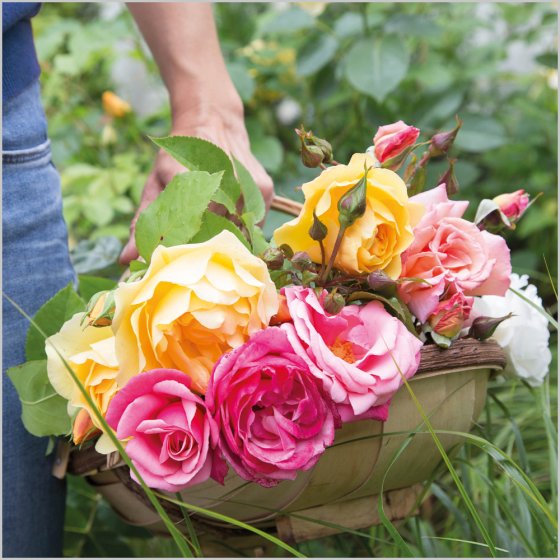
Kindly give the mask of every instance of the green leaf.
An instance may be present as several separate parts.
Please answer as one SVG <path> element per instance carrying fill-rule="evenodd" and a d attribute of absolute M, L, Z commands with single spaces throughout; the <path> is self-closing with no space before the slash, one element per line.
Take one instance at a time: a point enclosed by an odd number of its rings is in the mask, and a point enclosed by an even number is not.
<path fill-rule="evenodd" d="M 148 264 L 142 261 L 138 260 L 134 260 L 129 263 L 129 268 L 131 273 L 133 273 L 146 270 L 148 268 Z"/>
<path fill-rule="evenodd" d="M 465 116 L 463 125 L 455 141 L 456 147 L 465 151 L 477 153 L 483 152 L 500 147 L 507 143 L 507 139 L 505 130 L 501 123 L 490 117 L 486 117 L 478 115 L 468 115 Z"/>
<path fill-rule="evenodd" d="M 363 39 L 354 45 L 345 59 L 345 75 L 354 88 L 361 92 L 371 96 L 379 102 L 383 102 L 387 95 L 395 89 L 407 74 L 409 63 L 410 55 L 402 40 L 394 35 L 390 35 L 375 40 Z"/>
<path fill-rule="evenodd" d="M 135 234 L 136 244 L 140 255 L 149 263 L 154 250 L 158 245 L 171 246 L 188 243 L 199 230 L 203 215 L 222 181 L 223 172 L 211 174 L 204 171 L 193 171 L 176 175 L 163 192 L 140 214 L 136 226 Z"/>
<path fill-rule="evenodd" d="M 256 221 L 253 213 L 249 212 L 242 215 L 242 221 L 249 234 L 252 250 L 255 255 L 260 255 L 267 249 L 269 245 L 264 236 L 262 229 L 256 225 Z"/>
<path fill-rule="evenodd" d="M 558 58 L 557 53 L 553 52 L 549 52 L 539 55 L 534 59 L 540 64 L 546 66 L 550 68 L 557 69 L 558 65 Z"/>
<path fill-rule="evenodd" d="M 70 419 L 67 412 L 67 401 L 55 392 L 48 379 L 46 360 L 30 361 L 9 369 L 7 373 L 15 387 L 22 404 L 22 420 L 26 430 L 35 436 L 61 435 L 66 434 L 70 431 L 71 427 Z"/>
<path fill-rule="evenodd" d="M 297 67 L 297 72 L 300 76 L 305 77 L 315 74 L 317 72 L 332 60 L 337 51 L 338 45 L 337 39 L 330 35 L 322 35 L 316 40 L 308 41 L 298 54 Z"/>
<path fill-rule="evenodd" d="M 71 253 L 72 263 L 75 271 L 79 274 L 85 274 L 96 271 L 102 270 L 116 263 L 119 257 L 122 248 L 122 244 L 116 237 L 110 236 L 104 236 L 93 239 L 80 241 L 76 246 Z"/>
<path fill-rule="evenodd" d="M 430 331 L 430 334 L 433 340 L 437 346 L 447 349 L 451 346 L 452 340 L 449 338 L 441 335 L 433 331 Z"/>
<path fill-rule="evenodd" d="M 244 202 L 244 210 L 253 214 L 256 222 L 260 222 L 265 216 L 265 206 L 262 194 L 246 167 L 235 158 L 233 158 L 235 170 L 240 184 Z"/>
<path fill-rule="evenodd" d="M 284 155 L 284 150 L 282 144 L 277 138 L 272 136 L 259 135 L 251 137 L 251 150 L 255 156 L 267 171 L 272 172 L 277 172 L 280 168 L 282 164 Z"/>
<path fill-rule="evenodd" d="M 207 241 L 225 230 L 229 231 L 236 235 L 241 242 L 250 250 L 252 250 L 247 240 L 238 227 L 234 225 L 231 221 L 208 210 L 204 214 L 201 225 L 197 233 L 191 240 L 192 243 L 199 243 Z"/>
<path fill-rule="evenodd" d="M 240 186 L 234 174 L 232 162 L 226 153 L 216 145 L 208 141 L 194 137 L 173 136 L 162 138 L 151 138 L 154 143 L 167 152 L 190 171 L 206 171 L 210 173 L 223 172 L 224 174 L 220 189 L 226 195 L 214 200 L 225 205 L 230 213 L 235 213 L 235 204 L 240 195 Z"/>
<path fill-rule="evenodd" d="M 246 102 L 250 101 L 255 90 L 255 79 L 249 74 L 245 65 L 240 63 L 229 63 L 227 66 L 228 72 L 233 82 L 235 87 L 243 101 Z"/>
<path fill-rule="evenodd" d="M 70 283 L 57 293 L 40 308 L 34 317 L 34 321 L 44 333 L 48 336 L 52 335 L 58 332 L 64 323 L 77 313 L 85 310 L 85 303 L 73 289 L 72 283 Z M 46 357 L 44 336 L 31 324 L 27 334 L 26 345 L 26 358 L 28 361 L 45 359 Z"/>
<path fill-rule="evenodd" d="M 79 275 L 79 286 L 78 291 L 80 295 L 85 301 L 89 301 L 92 296 L 101 291 L 107 290 L 111 290 L 116 287 L 116 283 L 114 280 L 106 278 L 87 275 Z"/>
<path fill-rule="evenodd" d="M 259 27 L 260 34 L 275 33 L 292 33 L 310 28 L 314 25 L 315 21 L 314 17 L 308 12 L 296 6 L 294 6 L 282 11 L 270 11 L 262 18 Z"/>

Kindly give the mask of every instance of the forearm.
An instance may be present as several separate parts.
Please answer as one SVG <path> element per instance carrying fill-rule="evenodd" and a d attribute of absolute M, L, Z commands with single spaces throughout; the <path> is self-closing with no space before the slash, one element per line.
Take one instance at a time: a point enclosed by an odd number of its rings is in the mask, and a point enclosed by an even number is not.
<path fill-rule="evenodd" d="M 219 115 L 226 115 L 230 118 L 243 118 L 243 105 L 228 74 L 222 55 L 210 3 L 129 3 L 127 5 L 152 53 L 168 90 L 174 124 L 186 120 L 208 121 Z"/>

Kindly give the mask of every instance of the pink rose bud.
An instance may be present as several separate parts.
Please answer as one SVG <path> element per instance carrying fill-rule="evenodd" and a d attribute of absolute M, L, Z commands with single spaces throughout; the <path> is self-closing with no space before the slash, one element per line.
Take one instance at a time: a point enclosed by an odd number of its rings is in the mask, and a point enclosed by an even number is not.
<path fill-rule="evenodd" d="M 493 200 L 498 206 L 499 208 L 508 219 L 512 221 L 516 221 L 523 215 L 529 204 L 529 196 L 522 188 L 512 193 L 507 193 L 496 196 Z"/>
<path fill-rule="evenodd" d="M 382 163 L 399 155 L 415 143 L 420 133 L 419 129 L 408 125 L 401 120 L 395 123 L 379 127 L 373 139 L 375 156 L 380 163 Z"/>
<path fill-rule="evenodd" d="M 464 296 L 462 292 L 457 292 L 448 300 L 440 301 L 432 315 L 427 320 L 435 333 L 448 338 L 454 338 L 461 330 L 465 322 L 469 317 L 473 302 L 473 298 Z"/>

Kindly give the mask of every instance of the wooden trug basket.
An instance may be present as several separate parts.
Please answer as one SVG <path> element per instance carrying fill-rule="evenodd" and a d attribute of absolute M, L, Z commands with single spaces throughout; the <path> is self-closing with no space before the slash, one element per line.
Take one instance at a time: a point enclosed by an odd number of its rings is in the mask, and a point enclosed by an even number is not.
<path fill-rule="evenodd" d="M 401 519 L 416 512 L 423 481 L 428 479 L 441 460 L 440 454 L 422 422 L 421 416 L 406 387 L 401 387 L 392 400 L 387 422 L 364 420 L 344 425 L 337 433 L 334 445 L 327 450 L 313 469 L 300 473 L 295 481 L 285 481 L 270 489 L 239 478 L 231 468 L 223 486 L 211 480 L 181 492 L 184 501 L 234 518 L 264 529 L 287 542 L 296 543 L 338 532 L 332 525 L 358 529 L 379 523 L 377 505 L 385 473 L 411 431 L 419 431 L 390 468 L 383 484 L 384 511 L 391 520 Z M 410 381 L 410 386 L 435 430 L 469 432 L 484 406 L 488 378 L 492 372 L 505 367 L 505 357 L 501 348 L 493 341 L 480 342 L 472 339 L 456 340 L 448 351 L 429 344 L 422 349 L 419 370 Z M 145 527 L 156 533 L 167 534 L 166 529 L 139 486 L 133 481 L 118 454 L 99 455 L 92 446 L 86 449 L 72 449 L 67 458 L 68 473 L 84 476 L 107 500 L 118 514 L 128 523 Z M 231 556 L 234 549 L 250 556 L 271 555 L 271 544 L 256 535 L 200 515 L 194 515 L 193 519 L 205 554 L 209 556 Z M 459 435 L 438 434 L 447 453 L 455 451 L 464 440 Z M 302 206 L 289 200 L 276 198 L 272 208 L 295 215 Z M 181 528 L 183 515 L 176 505 L 163 501 L 164 507 Z M 302 517 L 322 521 L 327 524 L 315 523 Z"/>

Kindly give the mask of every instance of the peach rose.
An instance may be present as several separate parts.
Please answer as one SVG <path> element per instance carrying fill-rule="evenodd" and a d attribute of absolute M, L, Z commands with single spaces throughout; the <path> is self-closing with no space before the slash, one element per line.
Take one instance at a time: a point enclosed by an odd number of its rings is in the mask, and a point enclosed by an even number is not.
<path fill-rule="evenodd" d="M 172 247 L 158 246 L 153 253 L 151 263 L 142 279 L 129 283 L 121 283 L 115 293 L 115 313 L 113 323 L 116 339 L 116 350 L 120 367 L 118 378 L 119 385 L 123 387 L 131 377 L 143 371 L 162 368 L 184 371 L 191 379 L 195 390 L 204 394 L 213 365 L 226 352 L 241 345 L 255 332 L 267 326 L 271 318 L 278 310 L 278 296 L 265 263 L 253 254 L 229 231 L 225 231 L 204 243 L 181 245 Z"/>
<path fill-rule="evenodd" d="M 406 281 L 399 285 L 399 294 L 417 318 L 423 322 L 434 312 L 444 291 L 451 287 L 451 293 L 460 292 L 467 296 L 488 295 L 504 295 L 509 287 L 509 276 L 511 272 L 510 252 L 503 238 L 478 229 L 474 224 L 461 218 L 469 202 L 448 201 L 445 185 L 440 185 L 434 189 L 412 197 L 412 201 L 423 204 L 426 212 L 414 230 L 415 240 L 403 255 L 402 278 L 415 278 L 417 281 Z"/>

